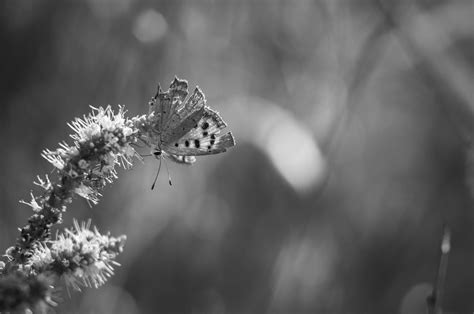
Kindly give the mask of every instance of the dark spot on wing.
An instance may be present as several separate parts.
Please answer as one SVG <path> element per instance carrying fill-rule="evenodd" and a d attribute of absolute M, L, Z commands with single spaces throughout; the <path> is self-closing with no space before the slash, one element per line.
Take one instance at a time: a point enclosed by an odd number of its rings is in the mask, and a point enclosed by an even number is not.
<path fill-rule="evenodd" d="M 187 139 L 185 142 L 185 146 L 188 147 L 189 147 L 190 143 Z"/>
<path fill-rule="evenodd" d="M 198 148 L 200 147 L 200 142 L 197 138 L 196 140 L 194 140 L 195 147 Z"/>
<path fill-rule="evenodd" d="M 208 122 L 204 122 L 202 125 L 202 129 L 205 130 L 209 127 L 209 123 Z"/>
<path fill-rule="evenodd" d="M 204 133 L 203 131 L 203 135 L 205 138 L 208 134 L 208 133 L 206 130 Z"/>
<path fill-rule="evenodd" d="M 209 151 L 212 147 L 211 145 L 208 145 L 207 149 L 208 148 Z"/>
<path fill-rule="evenodd" d="M 215 141 L 214 139 L 209 142 L 211 143 L 209 144 L 214 145 Z"/>
<path fill-rule="evenodd" d="M 177 143 L 175 143 L 174 146 L 177 147 L 180 145 Z"/>
<path fill-rule="evenodd" d="M 212 134 L 211 137 L 212 140 L 215 140 L 216 138 L 215 134 Z"/>

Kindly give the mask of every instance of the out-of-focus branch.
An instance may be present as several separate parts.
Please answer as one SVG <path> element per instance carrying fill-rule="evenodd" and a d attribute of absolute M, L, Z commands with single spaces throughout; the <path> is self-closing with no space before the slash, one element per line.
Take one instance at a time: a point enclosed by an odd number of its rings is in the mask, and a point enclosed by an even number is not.
<path fill-rule="evenodd" d="M 470 71 L 464 58 L 449 53 L 449 48 L 453 46 L 456 40 L 468 33 L 467 29 L 472 28 L 471 18 L 465 12 L 472 12 L 472 2 L 450 3 L 428 13 L 423 12 L 413 5 L 394 9 L 388 7 L 382 0 L 375 1 L 385 18 L 393 25 L 393 33 L 407 52 L 416 62 L 422 75 L 434 88 L 437 97 L 442 97 L 445 103 L 450 105 L 445 109 L 452 118 L 464 139 L 469 138 L 474 131 L 474 91 L 472 87 L 474 83 L 474 73 Z M 452 16 L 458 16 L 455 20 Z"/>
<path fill-rule="evenodd" d="M 337 144 L 335 139 L 344 125 L 345 120 L 349 118 L 354 111 L 360 99 L 360 95 L 366 86 L 374 69 L 375 69 L 386 46 L 386 35 L 390 28 L 388 23 L 383 19 L 373 30 L 364 42 L 358 53 L 357 61 L 354 66 L 349 76 L 346 80 L 347 92 L 344 105 L 332 125 L 332 128 L 327 137 L 322 144 L 323 148 L 327 156 L 331 156 L 334 149 L 332 146 Z"/>

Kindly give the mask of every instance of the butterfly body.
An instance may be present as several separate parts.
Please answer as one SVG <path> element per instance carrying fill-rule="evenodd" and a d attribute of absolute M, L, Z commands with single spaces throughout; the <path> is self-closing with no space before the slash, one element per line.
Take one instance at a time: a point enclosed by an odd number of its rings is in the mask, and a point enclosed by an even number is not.
<path fill-rule="evenodd" d="M 186 81 L 175 78 L 171 84 L 169 90 L 164 93 L 159 86 L 157 93 L 149 103 L 150 107 L 149 116 L 152 122 L 151 127 L 148 131 L 148 140 L 152 146 L 152 153 L 158 156 L 163 154 L 173 161 L 180 163 L 185 163 L 189 164 L 195 161 L 195 156 L 216 154 L 223 152 L 236 144 L 231 132 L 220 135 L 221 130 L 226 127 L 226 124 L 217 112 L 207 107 L 205 97 L 200 89 L 196 87 L 192 94 L 188 97 L 188 85 Z"/>

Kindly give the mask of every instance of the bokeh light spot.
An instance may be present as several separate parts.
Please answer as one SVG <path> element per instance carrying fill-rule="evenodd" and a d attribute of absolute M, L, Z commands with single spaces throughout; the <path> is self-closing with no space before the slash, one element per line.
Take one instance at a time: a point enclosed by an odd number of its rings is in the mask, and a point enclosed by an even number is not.
<path fill-rule="evenodd" d="M 154 10 L 149 9 L 139 15 L 136 19 L 135 24 L 133 28 L 133 33 L 138 40 L 144 43 L 149 43 L 156 42 L 163 38 L 166 33 L 168 29 L 168 24 L 162 14 Z"/>
<path fill-rule="evenodd" d="M 293 120 L 288 118 L 277 123 L 269 130 L 267 140 L 265 144 L 265 149 L 273 164 L 283 177 L 298 191 L 306 191 L 318 182 L 324 175 L 325 164 L 324 159 L 311 133 Z"/>

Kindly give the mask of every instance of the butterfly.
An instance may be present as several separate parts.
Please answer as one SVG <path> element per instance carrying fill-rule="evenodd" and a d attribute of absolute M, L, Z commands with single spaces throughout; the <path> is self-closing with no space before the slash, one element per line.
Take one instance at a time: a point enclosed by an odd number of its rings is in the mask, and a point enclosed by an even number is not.
<path fill-rule="evenodd" d="M 159 85 L 156 94 L 149 103 L 149 116 L 150 126 L 147 131 L 147 141 L 152 148 L 152 154 L 161 159 L 162 155 L 177 163 L 191 164 L 196 161 L 196 156 L 216 154 L 224 152 L 229 148 L 235 145 L 235 139 L 230 131 L 222 135 L 220 133 L 227 125 L 217 112 L 206 106 L 205 96 L 198 86 L 188 98 L 188 81 L 175 78 L 171 83 L 168 91 L 164 92 Z"/>

